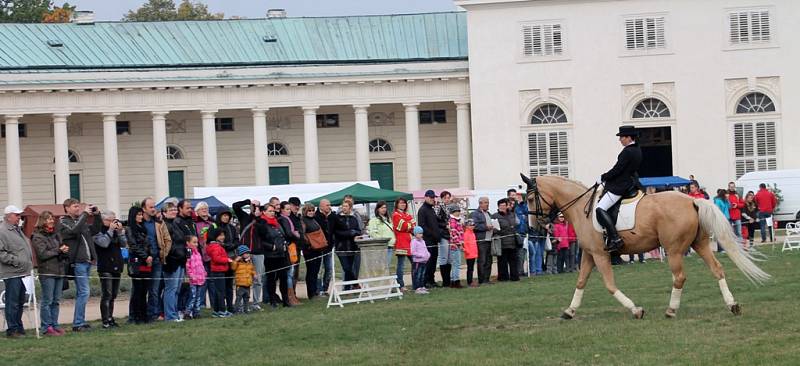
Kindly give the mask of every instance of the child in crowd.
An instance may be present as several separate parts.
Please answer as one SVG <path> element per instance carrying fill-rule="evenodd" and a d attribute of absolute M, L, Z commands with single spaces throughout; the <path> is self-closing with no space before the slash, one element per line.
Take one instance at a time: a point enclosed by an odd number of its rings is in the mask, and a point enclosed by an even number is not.
<path fill-rule="evenodd" d="M 456 204 L 452 204 L 447 208 L 450 214 L 449 223 L 450 241 L 449 252 L 449 261 L 451 265 L 451 269 L 450 278 L 451 288 L 462 288 L 460 281 L 460 261 L 462 256 L 462 252 L 464 232 L 464 228 L 462 219 L 460 215 L 461 213 L 460 207 Z"/>
<path fill-rule="evenodd" d="M 428 290 L 424 287 L 425 273 L 425 266 L 430 257 L 430 254 L 423 239 L 423 230 L 421 226 L 416 226 L 413 231 L 414 237 L 411 241 L 411 250 L 413 266 L 412 267 L 412 283 L 416 294 L 427 294 Z"/>
<path fill-rule="evenodd" d="M 572 225 L 567 222 L 563 214 L 564 213 L 559 213 L 556 221 L 553 226 L 553 238 L 552 243 L 558 254 L 557 263 L 557 273 L 564 273 L 565 266 L 569 253 L 570 243 L 576 240 L 576 234 Z"/>
<path fill-rule="evenodd" d="M 224 231 L 219 228 L 213 228 L 208 231 L 208 239 L 211 242 L 207 244 L 206 251 L 211 260 L 210 265 L 211 271 L 209 280 L 213 282 L 215 290 L 213 294 L 216 298 L 212 301 L 213 309 L 212 317 L 227 318 L 233 314 L 225 310 L 225 304 L 226 282 L 225 277 L 230 265 L 233 260 L 229 258 L 222 244 L 225 239 Z"/>
<path fill-rule="evenodd" d="M 244 245 L 240 245 L 237 250 L 237 256 L 231 264 L 231 268 L 235 274 L 236 296 L 235 305 L 236 313 L 249 313 L 249 299 L 250 289 L 256 276 L 255 267 L 250 258 L 250 249 Z"/>
<path fill-rule="evenodd" d="M 184 317 L 188 319 L 192 319 L 199 318 L 200 314 L 200 307 L 204 300 L 203 288 L 205 283 L 207 274 L 204 267 L 202 255 L 199 249 L 199 242 L 198 237 L 189 235 L 186 239 L 187 245 L 190 252 L 190 256 L 187 262 L 186 267 L 187 274 L 191 288 L 191 293 Z"/>
<path fill-rule="evenodd" d="M 473 274 L 474 272 L 476 260 L 478 256 L 477 240 L 474 231 L 474 222 L 471 218 L 466 221 L 463 238 L 464 244 L 464 254 L 467 264 L 467 282 L 470 287 L 478 287 L 477 280 L 474 280 Z"/>

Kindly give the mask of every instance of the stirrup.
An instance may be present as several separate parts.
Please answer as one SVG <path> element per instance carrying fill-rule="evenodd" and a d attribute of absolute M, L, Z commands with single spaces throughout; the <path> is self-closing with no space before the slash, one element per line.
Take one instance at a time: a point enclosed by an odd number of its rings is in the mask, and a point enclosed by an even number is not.
<path fill-rule="evenodd" d="M 617 238 L 615 239 L 607 239 L 606 241 L 605 250 L 609 252 L 614 252 L 618 251 L 623 248 L 624 243 L 622 239 L 621 238 Z"/>

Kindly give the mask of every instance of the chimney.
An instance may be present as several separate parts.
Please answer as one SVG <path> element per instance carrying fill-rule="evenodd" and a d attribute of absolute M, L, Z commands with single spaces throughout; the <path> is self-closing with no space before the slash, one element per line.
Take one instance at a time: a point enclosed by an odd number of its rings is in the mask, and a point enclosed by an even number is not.
<path fill-rule="evenodd" d="M 76 24 L 83 25 L 89 25 L 94 24 L 94 11 L 86 11 L 80 10 L 73 13 L 71 22 Z"/>
<path fill-rule="evenodd" d="M 285 18 L 287 17 L 287 13 L 285 9 L 269 9 L 267 12 L 267 18 Z"/>

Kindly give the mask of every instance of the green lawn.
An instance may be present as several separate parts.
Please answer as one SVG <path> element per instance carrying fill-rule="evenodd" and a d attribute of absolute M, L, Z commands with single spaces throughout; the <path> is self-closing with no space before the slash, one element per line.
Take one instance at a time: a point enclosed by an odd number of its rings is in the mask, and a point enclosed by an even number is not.
<path fill-rule="evenodd" d="M 104 365 L 212 364 L 219 365 L 261 364 L 297 364 L 502 365 L 528 364 L 547 365 L 625 364 L 754 365 L 796 365 L 800 363 L 800 321 L 797 314 L 800 289 L 800 252 L 781 254 L 766 247 L 762 250 L 771 257 L 761 266 L 775 278 L 764 287 L 754 287 L 722 256 L 731 290 L 743 308 L 743 316 L 735 317 L 726 310 L 715 280 L 697 256 L 686 258 L 688 279 L 678 319 L 664 319 L 672 281 L 666 263 L 652 262 L 614 267 L 620 288 L 648 313 L 644 320 L 635 320 L 604 290 L 598 273 L 594 272 L 576 320 L 564 321 L 558 317 L 571 298 L 576 274 L 565 274 L 463 290 L 436 290 L 426 296 L 409 295 L 402 299 L 326 310 L 322 299 L 293 309 L 282 309 L 226 319 L 205 319 L 175 324 L 126 326 L 114 331 L 95 331 L 50 339 L 0 340 L 1 364 Z"/>

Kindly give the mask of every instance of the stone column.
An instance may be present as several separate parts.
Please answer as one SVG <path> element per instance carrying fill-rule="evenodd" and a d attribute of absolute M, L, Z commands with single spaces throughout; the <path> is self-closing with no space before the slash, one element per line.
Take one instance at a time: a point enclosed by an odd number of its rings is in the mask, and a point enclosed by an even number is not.
<path fill-rule="evenodd" d="M 120 113 L 103 113 L 104 159 L 105 186 L 106 200 L 106 207 L 116 213 L 119 218 L 121 216 L 120 207 L 120 195 L 119 172 L 117 135 L 117 117 Z"/>
<path fill-rule="evenodd" d="M 170 112 L 166 111 L 152 111 L 153 133 L 154 179 L 155 185 L 155 201 L 157 202 L 165 198 L 169 195 L 168 166 L 167 156 L 166 129 L 166 115 Z"/>
<path fill-rule="evenodd" d="M 5 141 L 6 155 L 6 174 L 8 194 L 8 204 L 23 208 L 22 183 L 21 160 L 20 154 L 19 131 L 19 120 L 23 115 L 5 115 L 5 127 L 6 137 Z"/>
<path fill-rule="evenodd" d="M 216 110 L 207 110 L 201 111 L 203 138 L 203 151 L 204 173 L 204 185 L 207 187 L 214 187 L 218 186 L 217 144 L 216 143 L 216 139 L 215 118 Z"/>
<path fill-rule="evenodd" d="M 55 190 L 57 203 L 62 203 L 70 197 L 69 162 L 69 154 L 67 121 L 68 113 L 62 113 L 58 114 L 53 114 L 54 138 L 55 166 Z"/>
<path fill-rule="evenodd" d="M 355 146 L 356 154 L 355 158 L 356 166 L 356 179 L 359 181 L 369 181 L 371 177 L 370 172 L 369 141 L 368 118 L 368 110 L 369 105 L 354 105 L 355 115 Z"/>
<path fill-rule="evenodd" d="M 472 158 L 471 135 L 470 111 L 468 102 L 456 102 L 457 112 L 457 151 L 458 167 L 459 187 L 468 188 L 472 188 Z"/>
<path fill-rule="evenodd" d="M 267 108 L 255 108 L 252 110 L 253 118 L 253 130 L 255 186 L 264 186 L 269 184 L 269 165 L 267 149 L 268 142 L 266 116 Z"/>
<path fill-rule="evenodd" d="M 305 176 L 305 183 L 319 183 L 319 155 L 317 131 L 316 118 L 316 113 L 319 107 L 317 106 L 303 106 L 304 124 Z"/>
<path fill-rule="evenodd" d="M 421 164 L 420 153 L 419 130 L 419 114 L 418 109 L 419 103 L 408 103 L 403 105 L 405 108 L 405 118 L 407 173 L 408 185 L 408 191 L 415 191 L 421 189 Z"/>

